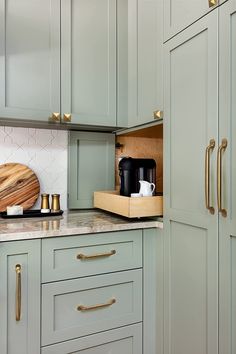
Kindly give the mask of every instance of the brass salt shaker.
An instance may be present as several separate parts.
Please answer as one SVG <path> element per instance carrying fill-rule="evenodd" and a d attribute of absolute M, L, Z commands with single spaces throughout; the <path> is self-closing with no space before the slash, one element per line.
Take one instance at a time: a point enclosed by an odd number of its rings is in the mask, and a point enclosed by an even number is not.
<path fill-rule="evenodd" d="M 52 194 L 51 210 L 51 212 L 56 212 L 60 211 L 60 194 Z"/>
<path fill-rule="evenodd" d="M 49 203 L 49 194 L 43 193 L 45 194 L 41 194 L 41 213 L 48 213 L 50 212 Z"/>

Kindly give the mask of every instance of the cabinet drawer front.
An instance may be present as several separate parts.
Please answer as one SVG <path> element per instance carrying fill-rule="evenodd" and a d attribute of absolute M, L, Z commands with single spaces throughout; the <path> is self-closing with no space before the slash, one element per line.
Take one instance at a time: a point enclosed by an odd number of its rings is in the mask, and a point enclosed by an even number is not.
<path fill-rule="evenodd" d="M 136 325 L 129 326 L 119 329 L 112 330 L 104 333 L 95 334 L 84 338 L 72 340 L 68 342 L 61 343 L 42 348 L 41 354 L 66 354 L 70 353 L 77 354 L 81 353 L 86 354 L 118 354 L 122 353 L 129 354 L 142 354 L 142 324 L 134 324 Z"/>
<path fill-rule="evenodd" d="M 42 281 L 46 282 L 74 278 L 122 270 L 137 268 L 142 266 L 142 230 L 133 230 L 131 231 L 116 232 L 88 235 L 63 237 L 59 239 L 48 239 L 42 241 L 43 252 L 42 269 Z"/>
<path fill-rule="evenodd" d="M 47 345 L 95 333 L 142 321 L 142 270 L 131 271 L 65 281 L 56 283 L 44 284 L 42 288 L 42 344 Z"/>

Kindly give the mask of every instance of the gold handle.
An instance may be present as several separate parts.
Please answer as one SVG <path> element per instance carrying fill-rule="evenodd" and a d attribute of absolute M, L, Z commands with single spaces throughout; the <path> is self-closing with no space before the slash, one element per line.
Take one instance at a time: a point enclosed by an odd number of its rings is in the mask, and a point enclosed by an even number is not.
<path fill-rule="evenodd" d="M 66 122 L 71 122 L 71 114 L 64 114 L 63 117 L 63 121 Z"/>
<path fill-rule="evenodd" d="M 215 140 L 213 139 L 211 139 L 208 146 L 207 147 L 205 153 L 205 200 L 206 208 L 211 212 L 209 213 L 214 214 L 215 212 L 215 210 L 213 206 L 210 206 L 210 176 L 211 178 L 210 169 L 210 155 L 212 150 L 213 152 L 215 145 Z"/>
<path fill-rule="evenodd" d="M 116 304 L 116 300 L 117 299 L 113 298 L 112 299 L 107 302 L 108 303 L 101 304 L 97 304 L 89 306 L 82 305 L 78 305 L 77 308 L 78 311 L 87 311 L 97 309 L 108 307 L 114 304 L 115 302 Z"/>
<path fill-rule="evenodd" d="M 20 321 L 21 315 L 21 266 L 22 265 L 18 264 L 15 266 L 16 276 L 16 321 Z"/>
<path fill-rule="evenodd" d="M 218 0 L 208 0 L 209 4 L 209 7 L 212 7 L 218 4 Z"/>
<path fill-rule="evenodd" d="M 153 112 L 154 119 L 163 119 L 163 111 L 158 110 L 156 111 Z"/>
<path fill-rule="evenodd" d="M 89 255 L 79 254 L 77 255 L 77 259 L 84 260 L 89 259 L 100 258 L 105 257 L 109 257 L 116 254 L 116 250 L 112 250 L 109 252 L 105 253 L 101 253 Z"/>
<path fill-rule="evenodd" d="M 52 114 L 52 115 L 50 119 L 51 120 L 55 122 L 60 122 L 61 118 L 60 113 L 55 112 L 53 113 Z"/>
<path fill-rule="evenodd" d="M 226 150 L 227 146 L 227 139 L 222 139 L 222 140 L 221 144 L 218 149 L 217 160 L 217 195 L 218 209 L 221 214 L 223 217 L 227 217 L 227 210 L 223 208 L 222 207 L 222 152 Z"/>

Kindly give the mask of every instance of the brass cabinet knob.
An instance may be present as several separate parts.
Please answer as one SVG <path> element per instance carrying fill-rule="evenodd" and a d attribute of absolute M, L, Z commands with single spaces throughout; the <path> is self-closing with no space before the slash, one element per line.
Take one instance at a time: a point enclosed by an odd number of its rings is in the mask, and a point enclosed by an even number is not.
<path fill-rule="evenodd" d="M 209 4 L 209 7 L 212 7 L 218 4 L 218 0 L 208 0 Z"/>
<path fill-rule="evenodd" d="M 162 119 L 163 117 L 163 111 L 158 110 L 153 112 L 154 119 Z"/>
<path fill-rule="evenodd" d="M 66 122 L 71 122 L 71 114 L 64 114 L 63 117 L 63 121 Z"/>
<path fill-rule="evenodd" d="M 54 112 L 53 111 L 51 118 L 50 116 L 50 120 L 56 122 L 60 122 L 61 118 L 60 113 Z"/>

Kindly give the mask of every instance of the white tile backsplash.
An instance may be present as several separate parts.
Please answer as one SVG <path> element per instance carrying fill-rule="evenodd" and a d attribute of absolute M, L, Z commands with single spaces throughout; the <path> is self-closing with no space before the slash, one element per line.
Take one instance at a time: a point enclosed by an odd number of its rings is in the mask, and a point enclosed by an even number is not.
<path fill-rule="evenodd" d="M 50 194 L 57 193 L 61 195 L 61 208 L 66 211 L 67 207 L 67 177 L 68 131 L 40 129 L 7 127 L 0 127 L 0 164 L 11 162 L 15 162 L 25 164 L 34 171 L 38 178 L 40 183 L 40 193 L 48 193 Z M 40 196 L 33 209 L 40 209 Z"/>

